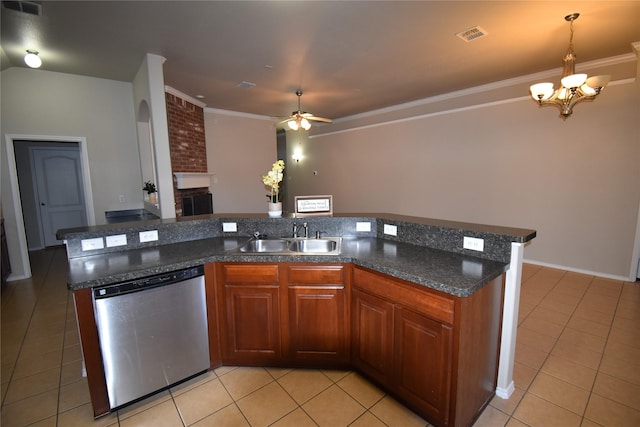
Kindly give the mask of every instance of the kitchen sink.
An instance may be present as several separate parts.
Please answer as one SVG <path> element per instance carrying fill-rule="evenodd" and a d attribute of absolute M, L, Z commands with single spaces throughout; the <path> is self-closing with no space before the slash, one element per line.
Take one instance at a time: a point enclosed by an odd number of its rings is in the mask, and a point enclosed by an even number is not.
<path fill-rule="evenodd" d="M 289 249 L 294 252 L 309 253 L 309 252 L 320 253 L 326 253 L 330 252 L 335 251 L 338 245 L 338 241 L 334 239 L 301 239 L 290 242 Z"/>
<path fill-rule="evenodd" d="M 252 240 L 244 244 L 239 248 L 240 252 L 253 253 L 264 253 L 281 252 L 287 250 L 289 245 L 289 241 L 282 239 L 255 239 L 257 240 Z"/>
<path fill-rule="evenodd" d="M 340 254 L 342 237 L 329 237 L 316 239 L 309 238 L 273 239 L 253 239 L 243 244 L 233 251 L 249 254 L 278 255 L 336 255 Z"/>

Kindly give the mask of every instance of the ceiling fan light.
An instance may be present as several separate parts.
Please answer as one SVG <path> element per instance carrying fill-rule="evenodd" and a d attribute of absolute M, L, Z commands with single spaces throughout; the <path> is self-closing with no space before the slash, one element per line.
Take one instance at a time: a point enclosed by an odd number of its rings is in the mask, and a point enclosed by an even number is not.
<path fill-rule="evenodd" d="M 294 131 L 298 130 L 299 126 L 296 120 L 291 120 L 287 122 L 290 129 Z"/>
<path fill-rule="evenodd" d="M 40 57 L 39 58 L 39 53 L 38 51 L 29 49 L 28 51 L 27 49 L 27 54 L 25 55 L 24 60 L 27 65 L 32 68 L 38 68 L 42 65 L 42 61 Z"/>
<path fill-rule="evenodd" d="M 300 122 L 300 125 L 303 129 L 308 130 L 310 129 L 311 125 L 309 121 L 305 118 L 302 118 Z"/>
<path fill-rule="evenodd" d="M 561 79 L 562 85 L 567 88 L 577 88 L 583 85 L 587 78 L 587 74 L 572 74 Z"/>
<path fill-rule="evenodd" d="M 530 86 L 531 97 L 535 100 L 544 100 L 548 99 L 552 96 L 554 91 L 553 87 L 553 83 L 549 83 L 545 82 L 546 83 L 541 83 L 535 84 Z"/>

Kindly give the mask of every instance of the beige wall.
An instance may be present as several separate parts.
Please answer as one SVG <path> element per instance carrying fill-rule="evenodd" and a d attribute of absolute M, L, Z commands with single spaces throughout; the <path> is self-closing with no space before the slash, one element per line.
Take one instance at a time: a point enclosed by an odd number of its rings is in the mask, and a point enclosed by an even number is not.
<path fill-rule="evenodd" d="M 208 171 L 214 175 L 212 188 L 214 213 L 265 213 L 267 209 L 267 191 L 263 185 L 261 176 L 267 173 L 277 159 L 276 146 L 276 131 L 273 122 L 264 118 L 205 109 L 204 113 Z"/>
<path fill-rule="evenodd" d="M 571 118 L 563 122 L 554 108 L 539 109 L 527 96 L 480 106 L 334 133 L 327 127 L 321 128 L 326 134 L 313 137 L 303 144 L 304 160 L 289 169 L 292 179 L 290 194 L 334 194 L 335 212 L 384 212 L 537 229 L 538 237 L 525 249 L 525 258 L 530 261 L 617 277 L 629 277 L 640 198 L 640 146 L 639 95 L 636 84 L 630 82 L 620 85 L 611 85 L 596 102 L 577 105 Z"/>

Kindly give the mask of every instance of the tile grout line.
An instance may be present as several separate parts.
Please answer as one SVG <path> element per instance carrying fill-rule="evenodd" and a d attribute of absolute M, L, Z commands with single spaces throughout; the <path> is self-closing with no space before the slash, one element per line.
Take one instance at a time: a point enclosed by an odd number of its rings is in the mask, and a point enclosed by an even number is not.
<path fill-rule="evenodd" d="M 40 298 L 42 290 L 46 281 L 46 278 L 51 267 L 53 256 L 50 256 L 47 264 L 46 273 L 42 275 L 42 280 L 38 282 L 40 284 L 33 287 L 36 293 L 36 297 L 31 310 L 24 334 L 20 343 L 20 348 L 16 356 L 14 365 L 13 366 L 9 378 L 6 392 L 2 399 L 2 403 L 0 407 L 4 408 L 6 397 L 13 381 L 16 368 L 24 347 L 24 344 L 29 331 L 29 328 L 32 322 L 38 302 Z M 24 398 L 17 401 L 9 404 L 15 404 Z"/>
<path fill-rule="evenodd" d="M 555 347 L 560 336 L 566 327 L 566 323 L 562 328 L 562 332 L 558 336 L 558 338 L 554 338 L 554 342 L 539 368 L 536 372 L 531 381 L 523 391 L 522 399 L 517 403 L 507 421 L 507 423 L 512 419 L 513 419 L 526 425 L 525 421 L 520 420 L 514 416 L 525 397 L 527 393 L 530 393 L 529 389 L 540 373 L 542 368 L 549 358 L 552 352 Z M 518 325 L 518 329 L 524 321 L 528 319 L 531 314 L 536 308 L 540 307 L 540 303 L 545 300 L 556 286 L 567 276 L 566 270 L 562 275 L 535 305 L 533 310 L 530 311 L 522 320 Z M 528 279 L 527 282 L 535 277 L 535 275 L 541 272 L 545 268 L 541 268 Z M 567 322 L 567 324 L 573 314 L 573 311 Z M 550 402 L 556 406 L 561 407 L 554 403 Z M 540 397 L 535 394 L 531 393 L 535 396 Z"/>
<path fill-rule="evenodd" d="M 583 418 L 595 423 L 597 422 L 586 417 L 586 410 L 594 394 L 600 396 L 600 395 L 594 392 L 594 387 L 600 373 L 600 368 L 602 364 L 607 346 L 609 342 L 609 338 L 611 334 L 617 313 L 622 297 L 625 282 L 623 281 L 620 287 L 620 291 L 617 300 L 616 305 L 608 332 L 606 337 L 602 355 L 598 363 L 598 367 L 596 371 L 596 376 L 592 385 L 587 402 L 585 406 L 585 415 Z M 628 407 L 631 408 L 625 404 L 620 402 L 615 402 Z M 605 398 L 611 400 L 609 397 L 601 396 Z"/>

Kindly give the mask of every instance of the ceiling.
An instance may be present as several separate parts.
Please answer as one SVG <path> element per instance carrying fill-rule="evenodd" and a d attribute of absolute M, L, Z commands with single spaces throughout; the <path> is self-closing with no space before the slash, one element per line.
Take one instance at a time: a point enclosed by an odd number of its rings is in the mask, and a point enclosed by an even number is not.
<path fill-rule="evenodd" d="M 632 53 L 631 42 L 640 41 L 640 1 L 308 1 L 72 1 L 42 1 L 40 17 L 1 8 L 1 69 L 25 66 L 22 58 L 27 48 L 39 50 L 43 63 L 41 69 L 131 82 L 147 52 L 163 56 L 165 84 L 187 95 L 200 98 L 207 107 L 268 116 L 286 116 L 297 109 L 296 89 L 303 89 L 302 109 L 324 117 L 339 118 L 471 87 L 561 67 L 561 60 L 568 47 L 569 25 L 563 17 L 576 11 L 582 15 L 574 24 L 574 48 L 580 62 Z M 477 25 L 488 34 L 467 43 L 455 34 Z M 237 87 L 242 81 L 256 84 L 250 88 Z"/>

